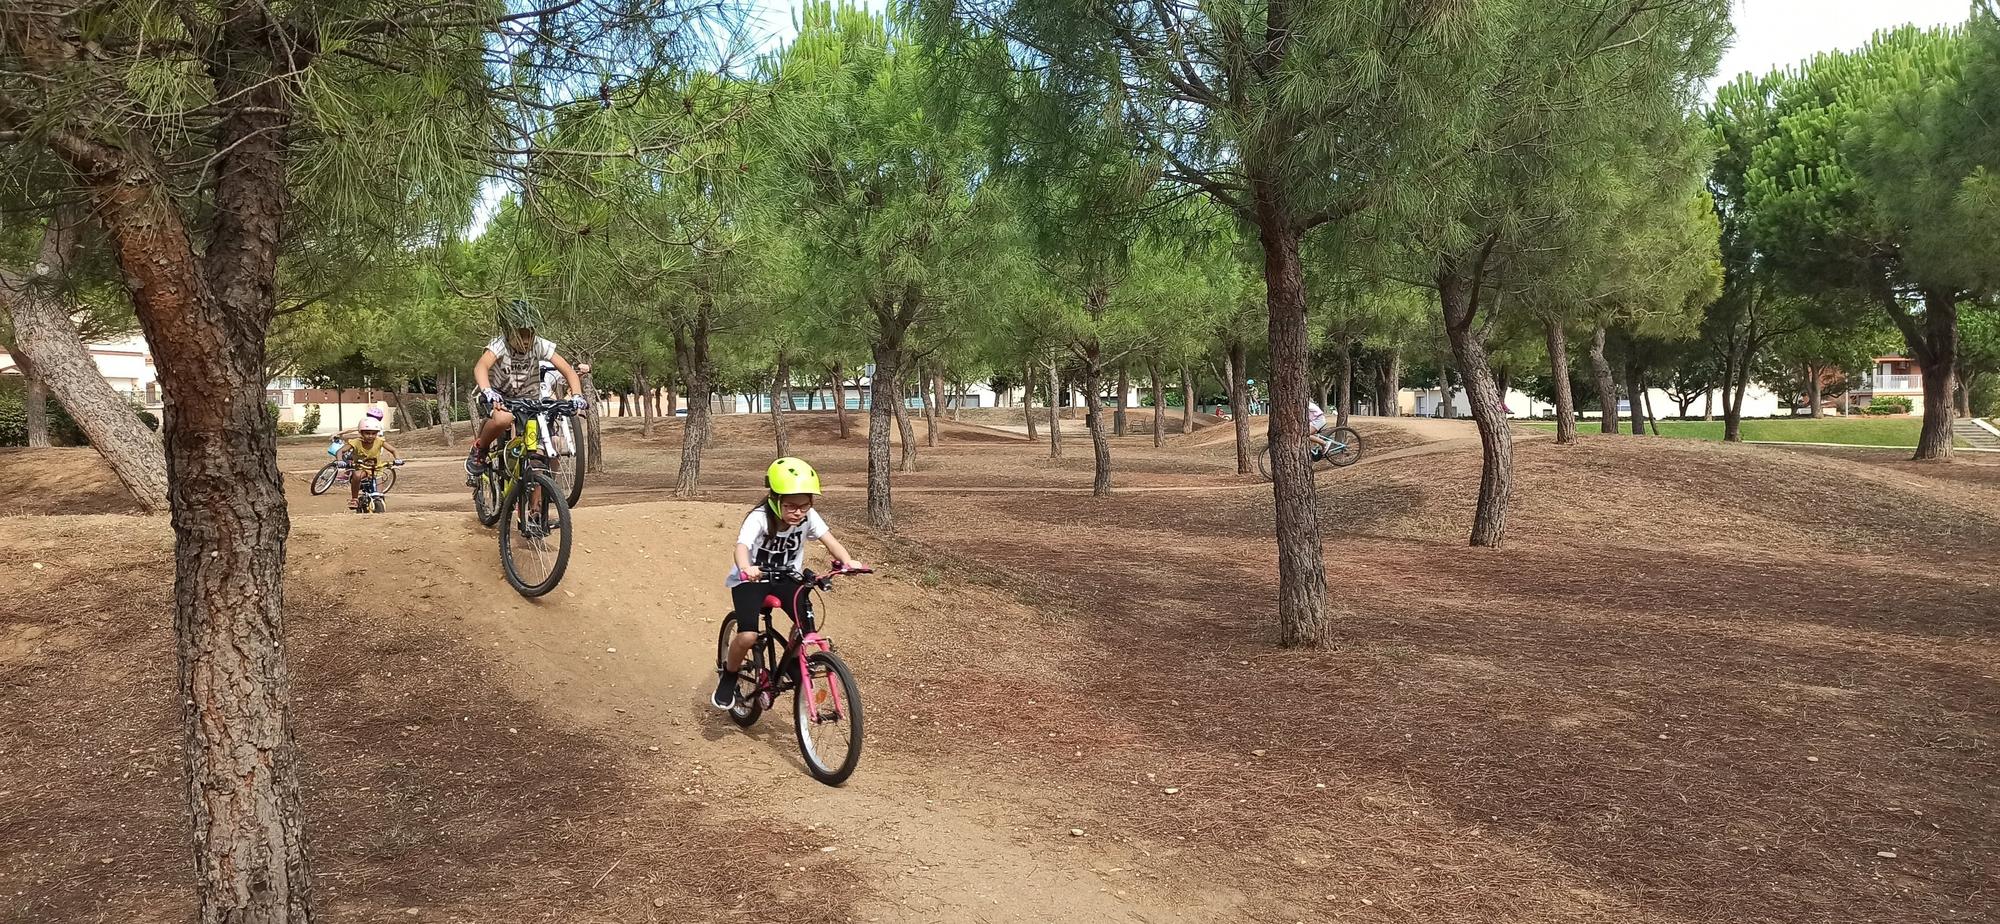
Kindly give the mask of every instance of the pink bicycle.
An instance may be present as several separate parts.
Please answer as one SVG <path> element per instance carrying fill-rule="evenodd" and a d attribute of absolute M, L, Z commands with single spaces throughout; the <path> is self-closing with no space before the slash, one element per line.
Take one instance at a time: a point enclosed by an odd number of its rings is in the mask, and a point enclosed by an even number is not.
<path fill-rule="evenodd" d="M 851 671 L 834 650 L 833 643 L 819 632 L 824 620 L 816 592 L 830 591 L 834 577 L 872 572 L 865 569 L 851 569 L 837 562 L 833 571 L 819 576 L 809 570 L 797 576 L 799 600 L 784 601 L 771 594 L 763 599 L 762 630 L 739 671 L 737 704 L 729 710 L 730 719 L 741 727 L 749 727 L 785 692 L 794 691 L 795 732 L 809 772 L 824 785 L 839 785 L 852 774 L 860 757 L 863 732 L 862 705 Z M 734 613 L 724 617 L 719 633 L 717 670 L 724 668 L 729 644 L 737 630 Z M 779 635 L 773 628 L 772 611 L 786 605 L 795 618 L 788 637 Z"/>

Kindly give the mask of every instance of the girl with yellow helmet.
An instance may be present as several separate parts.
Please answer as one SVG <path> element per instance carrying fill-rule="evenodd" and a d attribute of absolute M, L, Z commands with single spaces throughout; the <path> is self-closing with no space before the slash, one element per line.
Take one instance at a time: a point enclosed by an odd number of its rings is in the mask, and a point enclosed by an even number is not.
<path fill-rule="evenodd" d="M 823 492 L 820 477 L 810 464 L 794 456 L 774 460 L 765 473 L 768 493 L 764 502 L 749 512 L 741 527 L 734 551 L 734 563 L 726 582 L 731 591 L 738 631 L 732 641 L 711 703 L 720 710 L 735 706 L 738 670 L 755 641 L 765 596 L 774 596 L 783 601 L 805 599 L 799 592 L 805 541 L 819 540 L 835 561 L 858 570 L 866 567 L 852 559 L 814 507 L 814 499 Z M 795 621 L 800 616 L 788 604 L 783 608 Z"/>

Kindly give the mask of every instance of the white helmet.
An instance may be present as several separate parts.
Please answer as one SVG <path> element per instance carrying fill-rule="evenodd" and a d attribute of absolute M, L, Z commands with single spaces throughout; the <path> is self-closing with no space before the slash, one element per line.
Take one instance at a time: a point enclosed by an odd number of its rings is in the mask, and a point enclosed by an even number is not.
<path fill-rule="evenodd" d="M 366 417 L 358 425 L 360 431 L 364 433 L 373 432 L 379 433 L 382 428 L 382 423 L 380 419 L 375 417 Z"/>

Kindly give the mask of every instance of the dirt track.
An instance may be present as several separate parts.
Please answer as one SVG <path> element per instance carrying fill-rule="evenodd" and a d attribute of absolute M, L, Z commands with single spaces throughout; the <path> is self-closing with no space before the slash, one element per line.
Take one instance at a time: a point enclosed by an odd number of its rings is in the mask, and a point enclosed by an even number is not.
<path fill-rule="evenodd" d="M 836 482 L 827 514 L 885 573 L 836 591 L 830 628 L 864 685 L 869 739 L 860 774 L 839 791 L 813 784 L 800 768 L 786 713 L 742 733 L 705 706 L 727 544 L 768 446 L 745 421 L 725 433 L 708 466 L 721 503 L 656 501 L 672 470 L 671 443 L 618 433 L 613 470 L 578 514 L 577 554 L 561 590 L 537 603 L 506 592 L 490 535 L 469 521 L 449 450 L 420 447 L 384 517 L 338 514 L 338 499 L 293 492 L 292 637 L 323 895 L 344 918 L 475 922 L 571 910 L 580 920 L 1283 921 L 1988 921 L 2000 908 L 1981 884 L 2000 852 L 1992 824 L 2000 653 L 1993 601 L 2000 496 L 1910 470 L 1759 449 L 1603 437 L 1572 448 L 1524 439 L 1511 545 L 1477 553 L 1461 545 L 1477 464 L 1464 423 L 1361 421 L 1370 463 L 1325 475 L 1320 488 L 1340 646 L 1328 653 L 1270 647 L 1270 511 L 1227 443 L 1153 451 L 1144 436 L 1115 444 L 1126 499 L 1079 496 L 1090 469 L 1022 441 L 925 449 L 926 471 L 898 478 L 898 534 L 875 538 L 858 529 L 860 447 L 802 426 L 802 446 Z M 29 884 L 0 920 L 177 920 L 186 873 L 174 772 L 163 526 L 116 516 L 6 520 L 0 560 L 47 565 L 0 570 L 0 694 L 44 717 L 0 732 L 0 771 L 28 801 L 0 807 L 0 877 Z M 312 448 L 290 447 L 283 467 L 310 473 Z"/>

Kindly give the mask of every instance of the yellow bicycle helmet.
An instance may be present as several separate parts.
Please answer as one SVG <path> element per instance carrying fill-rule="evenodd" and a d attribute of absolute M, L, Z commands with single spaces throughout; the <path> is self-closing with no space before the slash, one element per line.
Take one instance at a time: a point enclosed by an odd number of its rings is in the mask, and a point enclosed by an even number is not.
<path fill-rule="evenodd" d="M 783 457 L 774 461 L 767 469 L 766 479 L 770 494 L 767 503 L 773 514 L 780 514 L 779 498 L 786 495 L 799 494 L 819 495 L 823 493 L 819 475 L 810 464 L 796 457 Z"/>

